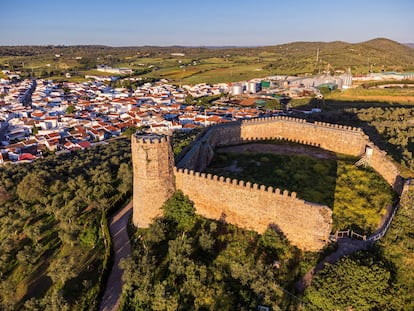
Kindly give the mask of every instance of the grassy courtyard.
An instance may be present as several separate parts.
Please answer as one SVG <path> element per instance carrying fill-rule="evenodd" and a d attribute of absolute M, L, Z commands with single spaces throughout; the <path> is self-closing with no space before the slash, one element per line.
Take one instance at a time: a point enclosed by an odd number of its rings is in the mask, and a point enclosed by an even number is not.
<path fill-rule="evenodd" d="M 207 169 L 208 173 L 239 179 L 297 192 L 298 197 L 307 201 L 314 202 L 326 205 L 333 209 L 333 231 L 350 228 L 359 232 L 372 233 L 380 225 L 382 217 L 386 212 L 387 206 L 391 205 L 393 200 L 393 190 L 376 172 L 369 168 L 359 167 L 354 166 L 356 159 L 339 155 L 335 157 L 319 158 L 303 154 L 278 154 L 277 151 L 264 153 L 259 150 L 255 152 L 231 152 L 227 148 L 225 152 L 217 152 L 211 164 Z"/>

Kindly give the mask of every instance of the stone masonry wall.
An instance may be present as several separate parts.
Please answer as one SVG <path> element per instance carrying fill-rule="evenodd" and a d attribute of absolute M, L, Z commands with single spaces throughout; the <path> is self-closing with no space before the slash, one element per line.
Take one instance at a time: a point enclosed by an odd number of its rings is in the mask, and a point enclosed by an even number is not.
<path fill-rule="evenodd" d="M 131 139 L 132 151 L 132 158 L 134 175 L 133 186 L 133 224 L 139 227 L 146 227 L 152 222 L 153 218 L 162 214 L 160 209 L 165 201 L 172 195 L 175 190 L 174 173 L 173 174 L 174 162 L 173 153 L 169 137 L 165 136 L 153 135 L 139 136 L 133 135 Z"/>
<path fill-rule="evenodd" d="M 280 192 L 280 190 L 229 179 L 197 173 L 204 171 L 214 155 L 215 148 L 219 146 L 233 145 L 266 139 L 281 139 L 316 146 L 333 152 L 358 156 L 364 154 L 367 144 L 373 148 L 373 154 L 369 164 L 400 194 L 402 187 L 402 179 L 395 164 L 387 158 L 386 154 L 374 145 L 360 129 L 318 122 L 310 124 L 304 120 L 285 117 L 275 117 L 216 125 L 205 131 L 192 147 L 179 161 L 174 169 L 172 151 L 169 139 L 149 140 L 132 138 L 132 152 L 134 171 L 134 209 L 133 220 L 135 225 L 146 228 L 153 218 L 161 213 L 160 208 L 165 200 L 169 198 L 175 189 L 181 189 L 194 202 L 198 213 L 208 218 L 219 219 L 262 233 L 271 225 L 278 227 L 293 244 L 304 250 L 319 250 L 324 246 L 331 230 L 332 214 L 328 207 L 304 201 L 296 197 L 296 193 Z"/>
<path fill-rule="evenodd" d="M 256 119 L 248 120 L 241 123 L 241 136 L 242 140 L 250 140 L 278 138 L 309 145 L 315 146 L 338 153 L 353 155 L 357 156 L 364 152 L 365 144 L 365 136 L 360 129 L 348 127 L 344 126 L 318 122 L 314 123 L 307 122 L 303 119 L 298 119 L 286 117 L 273 117 L 275 118 Z"/>
<path fill-rule="evenodd" d="M 177 167 L 188 168 L 197 171 L 203 171 L 212 159 L 214 155 L 214 149 L 219 145 L 232 145 L 244 142 L 240 139 L 240 125 L 236 123 L 229 123 L 231 124 L 216 125 L 205 131 L 204 135 L 199 138 L 197 142 L 194 143 L 192 147 L 185 156 L 181 158 L 177 164 Z"/>
<path fill-rule="evenodd" d="M 258 140 L 269 139 L 282 139 L 308 145 L 317 146 L 321 148 L 335 152 L 357 156 L 364 153 L 367 138 L 360 129 L 324 123 L 309 123 L 302 119 L 284 117 L 266 118 L 249 120 L 238 123 L 233 123 L 221 125 L 210 128 L 184 157 L 178 162 L 176 167 L 192 169 L 198 171 L 203 171 L 208 165 L 214 154 L 214 149 L 218 146 L 224 146 L 245 143 Z"/>
<path fill-rule="evenodd" d="M 383 177 L 393 188 L 397 193 L 401 195 L 403 188 L 404 184 L 404 180 L 400 175 L 400 173 L 395 163 L 390 160 L 387 156 L 386 152 L 380 149 L 372 143 L 368 141 L 367 145 L 369 145 L 373 150 L 372 158 L 370 160 L 369 165 Z"/>
<path fill-rule="evenodd" d="M 282 193 L 277 189 L 242 181 L 199 173 L 185 169 L 175 169 L 176 186 L 194 202 L 197 213 L 211 219 L 221 220 L 262 233 L 270 226 L 278 227 L 292 244 L 304 250 L 311 251 L 319 250 L 326 244 L 331 230 L 332 212 L 328 207 L 316 204 L 311 204 L 297 198 L 295 193 L 288 194 L 286 190 Z"/>
<path fill-rule="evenodd" d="M 266 139 L 281 139 L 308 145 L 316 146 L 333 152 L 357 156 L 364 155 L 366 145 L 372 147 L 374 152 L 369 165 L 376 170 L 394 189 L 397 193 L 401 193 L 403 181 L 399 174 L 397 166 L 387 157 L 386 153 L 374 145 L 364 133 L 361 129 L 351 127 L 320 122 L 310 123 L 303 119 L 298 119 L 286 117 L 273 117 L 269 118 L 247 120 L 239 123 L 226 124 L 212 127 L 205 133 L 181 161 L 177 165 L 178 168 L 186 168 L 198 171 L 204 171 L 210 162 L 214 154 L 214 149 L 219 146 L 233 145 Z"/>

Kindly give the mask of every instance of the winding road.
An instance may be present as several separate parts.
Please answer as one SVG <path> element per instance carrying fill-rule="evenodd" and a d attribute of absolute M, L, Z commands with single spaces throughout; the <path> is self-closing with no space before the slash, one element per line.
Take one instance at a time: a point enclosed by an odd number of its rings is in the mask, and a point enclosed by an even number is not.
<path fill-rule="evenodd" d="M 106 289 L 99 308 L 100 311 L 107 311 L 118 310 L 120 302 L 122 290 L 122 277 L 123 271 L 119 267 L 119 263 L 122 258 L 128 257 L 131 253 L 131 247 L 127 230 L 128 221 L 132 213 L 132 200 L 120 210 L 110 219 L 109 228 L 111 236 L 114 253 L 114 263 L 106 285 Z"/>

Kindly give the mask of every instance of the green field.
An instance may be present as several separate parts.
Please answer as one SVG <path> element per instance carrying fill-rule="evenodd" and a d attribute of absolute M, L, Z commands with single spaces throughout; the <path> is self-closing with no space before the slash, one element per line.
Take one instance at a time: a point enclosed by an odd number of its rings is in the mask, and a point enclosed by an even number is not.
<path fill-rule="evenodd" d="M 268 46 L 252 48 L 201 48 L 179 47 L 126 47 L 86 46 L 43 46 L 0 47 L 0 69 L 19 70 L 25 78 L 31 75 L 36 77 L 63 76 L 68 71 L 74 76 L 84 76 L 88 70 L 93 70 L 97 65 L 104 64 L 114 67 L 126 67 L 139 71 L 151 68 L 151 72 L 144 75 L 153 78 L 165 78 L 176 84 L 184 84 L 230 82 L 279 74 L 286 75 L 316 74 L 326 70 L 333 73 L 337 70 L 342 71 L 351 68 L 353 74 L 365 74 L 371 70 L 375 72 L 386 71 L 405 71 L 414 70 L 414 49 L 405 46 L 387 39 L 377 39 L 355 44 L 341 42 L 297 42 L 275 46 Z M 321 61 L 315 62 L 315 55 L 319 48 Z M 183 53 L 184 56 L 171 55 L 174 53 Z M 367 56 L 370 60 L 370 64 L 367 63 Z"/>
<path fill-rule="evenodd" d="M 329 94 L 325 94 L 325 100 L 330 101 L 346 101 L 375 102 L 400 105 L 402 104 L 406 104 L 412 105 L 414 102 L 414 88 L 388 88 L 384 89 L 376 88 L 368 88 L 359 87 L 341 91 L 335 91 Z"/>

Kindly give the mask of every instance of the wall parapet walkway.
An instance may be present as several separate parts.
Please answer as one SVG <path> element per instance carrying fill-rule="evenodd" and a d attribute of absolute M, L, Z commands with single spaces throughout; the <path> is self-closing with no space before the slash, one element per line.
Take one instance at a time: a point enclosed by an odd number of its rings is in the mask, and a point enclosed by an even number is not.
<path fill-rule="evenodd" d="M 367 135 L 359 128 L 322 122 L 308 122 L 304 119 L 280 116 L 275 117 L 259 118 L 222 124 L 210 127 L 181 160 L 176 165 L 177 167 L 192 169 L 198 171 L 204 171 L 212 159 L 216 147 L 249 143 L 262 140 L 283 140 L 317 147 L 337 153 L 355 156 L 362 156 L 365 152 L 366 147 L 370 146 L 374 151 L 372 158 L 369 164 L 374 169 L 393 187 L 396 192 L 400 194 L 402 190 L 403 180 L 396 165 L 388 157 L 385 151 L 381 150 L 372 143 Z"/>
<path fill-rule="evenodd" d="M 167 145 L 172 149 L 169 140 L 159 140 L 160 144 L 155 144 L 151 141 L 139 140 L 133 141 L 133 147 L 146 152 L 149 156 L 148 142 L 155 149 L 160 148 L 159 152 L 152 152 L 158 161 L 146 162 L 147 156 L 143 157 L 133 150 L 134 174 L 134 214 L 146 217 L 138 223 L 147 224 L 160 213 L 161 204 L 157 201 L 155 205 L 151 198 L 154 194 L 145 194 L 152 189 L 157 189 L 164 184 L 169 185 L 167 190 L 159 192 L 168 195 L 172 192 L 172 187 L 182 190 L 195 204 L 197 213 L 209 218 L 224 220 L 247 229 L 263 232 L 269 227 L 278 228 L 293 244 L 304 250 L 319 250 L 328 242 L 332 223 L 332 212 L 328 207 L 302 200 L 295 193 L 238 180 L 202 173 L 213 159 L 215 149 L 220 146 L 235 145 L 270 139 L 279 139 L 314 146 L 337 153 L 358 156 L 364 155 L 368 145 L 373 152 L 369 163 L 397 192 L 401 194 L 403 181 L 396 166 L 383 151 L 376 147 L 359 128 L 319 122 L 312 123 L 305 120 L 287 117 L 273 117 L 240 121 L 212 126 L 202 132 L 186 153 L 177 158 L 176 166 L 169 164 L 170 168 L 164 167 L 165 161 L 170 158 L 171 151 L 166 150 Z M 156 164 L 163 171 L 159 174 L 153 174 L 150 167 Z M 135 197 L 135 193 L 141 193 L 144 199 Z M 145 177 L 140 169 L 141 166 L 149 177 Z M 154 175 L 158 178 L 152 180 L 148 178 Z"/>

